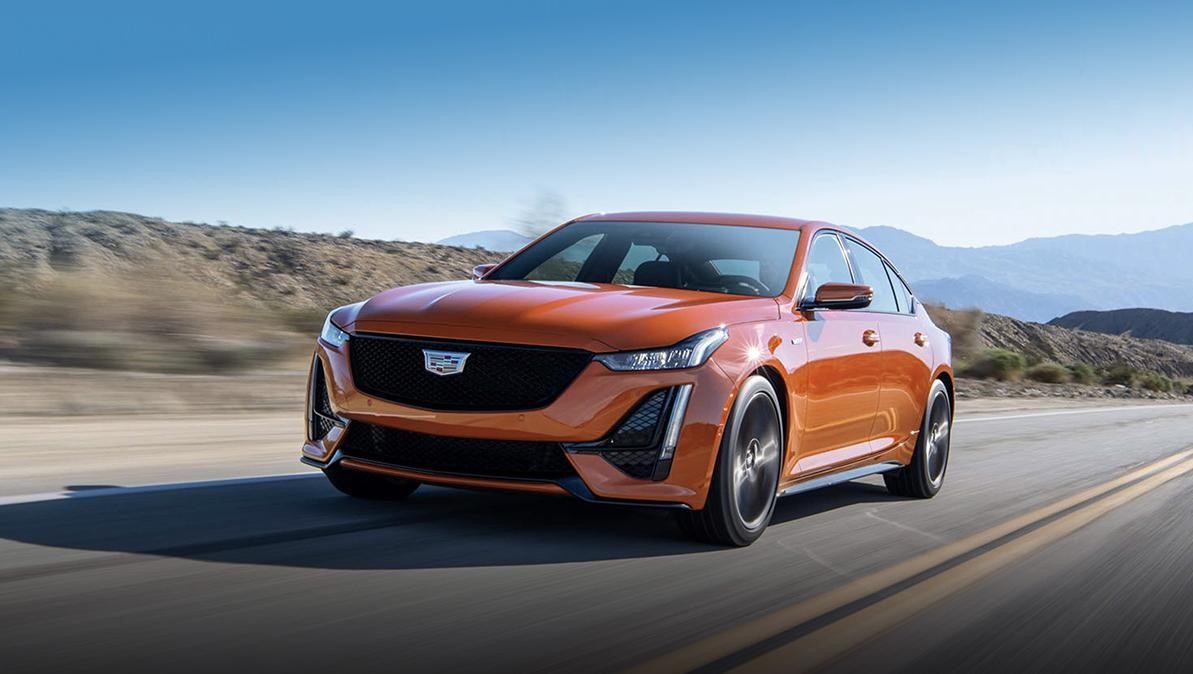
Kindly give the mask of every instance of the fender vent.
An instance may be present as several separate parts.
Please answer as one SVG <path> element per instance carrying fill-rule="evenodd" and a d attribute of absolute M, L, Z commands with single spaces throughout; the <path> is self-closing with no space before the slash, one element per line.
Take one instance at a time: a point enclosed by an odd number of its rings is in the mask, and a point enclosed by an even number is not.
<path fill-rule="evenodd" d="M 317 356 L 313 361 L 311 375 L 310 408 L 309 433 L 311 440 L 319 440 L 325 437 L 335 427 L 339 425 L 336 415 L 331 407 L 323 368 L 320 360 Z"/>

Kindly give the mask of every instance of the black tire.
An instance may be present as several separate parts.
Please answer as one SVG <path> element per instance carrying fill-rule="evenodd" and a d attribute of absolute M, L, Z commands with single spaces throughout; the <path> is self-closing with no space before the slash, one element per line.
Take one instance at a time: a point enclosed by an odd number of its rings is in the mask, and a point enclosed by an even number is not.
<path fill-rule="evenodd" d="M 411 494 L 422 484 L 416 481 L 348 469 L 337 464 L 322 470 L 329 481 L 338 491 L 355 498 L 374 500 L 403 500 Z"/>
<path fill-rule="evenodd" d="M 773 514 L 783 458 L 783 429 L 778 398 L 769 381 L 761 376 L 752 376 L 744 382 L 732 409 L 721 443 L 705 507 L 701 510 L 678 512 L 680 528 L 688 535 L 700 541 L 726 546 L 745 547 L 758 539 L 769 523 Z"/>
<path fill-rule="evenodd" d="M 884 480 L 889 492 L 896 496 L 927 499 L 935 496 L 941 489 L 948 463 L 951 438 L 952 411 L 947 389 L 942 381 L 936 380 L 930 390 L 921 428 L 911 463 L 900 469 L 884 473 Z"/>

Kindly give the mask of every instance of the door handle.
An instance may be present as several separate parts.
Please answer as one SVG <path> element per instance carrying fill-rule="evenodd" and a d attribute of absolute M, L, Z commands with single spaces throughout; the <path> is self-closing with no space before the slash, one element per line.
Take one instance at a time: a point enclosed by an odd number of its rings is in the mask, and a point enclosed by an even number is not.
<path fill-rule="evenodd" d="M 929 341 L 925 334 L 921 332 L 917 332 L 914 336 L 914 341 L 917 346 L 923 347 L 928 345 Z"/>
<path fill-rule="evenodd" d="M 876 330 L 869 329 L 864 332 L 862 336 L 862 341 L 867 346 L 872 347 L 880 342 L 880 338 Z"/>

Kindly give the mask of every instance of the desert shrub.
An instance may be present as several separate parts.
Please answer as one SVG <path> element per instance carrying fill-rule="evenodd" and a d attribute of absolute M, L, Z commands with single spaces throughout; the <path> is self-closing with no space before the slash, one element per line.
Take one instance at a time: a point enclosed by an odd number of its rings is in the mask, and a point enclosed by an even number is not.
<path fill-rule="evenodd" d="M 1139 374 L 1137 370 L 1123 363 L 1116 363 L 1105 370 L 1102 375 L 1102 383 L 1109 385 L 1119 385 L 1130 386 L 1134 385 Z"/>
<path fill-rule="evenodd" d="M 969 361 L 974 360 L 980 356 L 980 331 L 984 313 L 977 309 L 961 310 L 950 310 L 941 305 L 926 303 L 925 307 L 935 324 L 951 335 L 954 358 L 963 361 Z"/>
<path fill-rule="evenodd" d="M 1099 379 L 1093 367 L 1085 363 L 1078 362 L 1069 365 L 1068 368 L 1069 377 L 1072 382 L 1085 385 L 1090 385 L 1098 383 Z"/>
<path fill-rule="evenodd" d="M 1022 355 L 1008 349 L 988 349 L 964 369 L 962 376 L 1005 381 L 1017 381 L 1022 378 L 1026 365 L 1026 359 Z"/>
<path fill-rule="evenodd" d="M 1067 383 L 1072 379 L 1068 368 L 1055 363 L 1043 362 L 1030 367 L 1025 374 L 1028 379 L 1039 382 L 1056 384 Z"/>
<path fill-rule="evenodd" d="M 1193 381 L 1184 383 L 1184 394 L 1188 396 L 1193 396 Z"/>
<path fill-rule="evenodd" d="M 1170 392 L 1174 389 L 1176 382 L 1164 375 L 1152 372 L 1145 372 L 1138 377 L 1138 383 L 1144 389 L 1156 392 Z"/>

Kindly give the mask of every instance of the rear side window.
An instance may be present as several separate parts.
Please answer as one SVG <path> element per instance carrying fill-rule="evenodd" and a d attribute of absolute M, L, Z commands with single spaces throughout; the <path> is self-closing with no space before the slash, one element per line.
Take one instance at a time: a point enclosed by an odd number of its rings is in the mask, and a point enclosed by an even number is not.
<path fill-rule="evenodd" d="M 826 283 L 854 283 L 848 264 L 835 234 L 821 234 L 816 237 L 811 245 L 805 265 L 807 280 L 805 288 L 805 298 L 813 298 L 818 287 Z"/>
<path fill-rule="evenodd" d="M 897 313 L 899 309 L 894 290 L 887 272 L 886 265 L 882 258 L 865 246 L 852 239 L 846 238 L 846 244 L 853 262 L 854 270 L 859 277 L 856 282 L 870 286 L 874 292 L 873 300 L 868 310 L 878 312 Z"/>
<path fill-rule="evenodd" d="M 887 272 L 895 291 L 899 311 L 910 314 L 914 313 L 912 296 L 910 291 L 891 266 L 887 265 Z"/>

